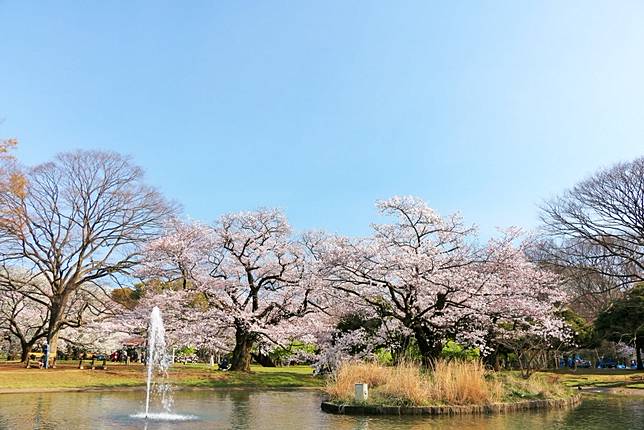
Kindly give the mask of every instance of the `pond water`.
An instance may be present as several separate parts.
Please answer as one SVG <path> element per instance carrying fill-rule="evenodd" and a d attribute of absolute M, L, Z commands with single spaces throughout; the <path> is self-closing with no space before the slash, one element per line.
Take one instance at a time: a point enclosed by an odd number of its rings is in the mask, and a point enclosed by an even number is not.
<path fill-rule="evenodd" d="M 428 417 L 362 417 L 329 415 L 320 411 L 321 393 L 314 391 L 262 391 L 236 390 L 232 391 L 180 391 L 175 393 L 175 410 L 183 415 L 193 415 L 193 419 L 185 421 L 146 421 L 133 416 L 143 410 L 145 393 L 140 391 L 91 392 L 79 393 L 66 392 L 27 394 L 0 394 L 0 429 L 169 429 L 173 430 L 194 429 L 367 429 L 455 429 L 540 429 L 644 429 L 644 397 L 591 396 L 585 398 L 581 405 L 573 409 L 535 412 L 522 412 L 488 416 Z"/>

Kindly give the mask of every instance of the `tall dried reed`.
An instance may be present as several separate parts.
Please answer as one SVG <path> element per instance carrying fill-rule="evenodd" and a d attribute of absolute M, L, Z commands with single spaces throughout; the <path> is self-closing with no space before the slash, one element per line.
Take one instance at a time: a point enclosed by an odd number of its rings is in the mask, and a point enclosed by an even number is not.
<path fill-rule="evenodd" d="M 501 382 L 488 376 L 484 367 L 480 362 L 458 361 L 438 361 L 430 371 L 425 370 L 415 363 L 405 362 L 393 367 L 386 367 L 373 363 L 348 363 L 340 367 L 334 376 L 329 379 L 326 391 L 335 401 L 349 402 L 353 401 L 355 383 L 369 383 L 371 391 L 371 401 L 389 404 L 416 405 L 441 404 L 453 404 L 458 405 L 491 403 L 502 399 L 504 392 Z"/>
<path fill-rule="evenodd" d="M 347 362 L 340 367 L 327 381 L 327 385 L 325 390 L 333 399 L 348 402 L 352 401 L 354 397 L 355 383 L 367 383 L 371 387 L 377 387 L 385 384 L 389 377 L 390 369 L 375 363 Z"/>
<path fill-rule="evenodd" d="M 389 368 L 388 377 L 384 385 L 377 391 L 388 403 L 408 405 L 425 405 L 431 403 L 431 380 L 426 372 L 421 371 L 421 369 L 416 363 L 410 362 L 403 362 L 395 367 Z"/>
<path fill-rule="evenodd" d="M 480 361 L 437 361 L 431 373 L 431 397 L 434 402 L 459 405 L 474 404 L 484 404 L 499 401 L 503 396 L 503 388 L 500 382 L 487 376 L 488 372 Z"/>

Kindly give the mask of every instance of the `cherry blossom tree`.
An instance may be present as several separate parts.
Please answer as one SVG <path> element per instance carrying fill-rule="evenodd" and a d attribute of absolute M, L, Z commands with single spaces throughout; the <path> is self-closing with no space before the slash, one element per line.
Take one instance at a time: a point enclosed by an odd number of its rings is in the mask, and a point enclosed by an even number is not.
<path fill-rule="evenodd" d="M 21 348 L 21 360 L 25 361 L 35 344 L 47 338 L 50 321 L 51 295 L 50 286 L 44 276 L 32 276 L 28 271 L 20 270 L 11 270 L 3 274 L 0 284 L 0 329 L 4 329 L 19 341 Z M 81 327 L 88 324 L 108 320 L 121 312 L 121 307 L 110 300 L 103 289 L 87 287 L 71 293 L 61 312 L 59 324 L 61 338 L 65 338 L 66 342 L 74 343 L 72 339 Z"/>
<path fill-rule="evenodd" d="M 525 377 L 533 370 L 536 358 L 549 348 L 562 343 L 571 342 L 572 332 L 565 321 L 562 313 L 568 296 L 563 287 L 564 279 L 532 262 L 527 256 L 534 243 L 533 238 L 521 238 L 521 231 L 511 228 L 500 238 L 490 240 L 486 247 L 487 263 L 483 269 L 494 279 L 493 292 L 485 298 L 487 308 L 483 320 L 485 353 L 495 357 L 499 346 L 516 353 Z"/>
<path fill-rule="evenodd" d="M 381 213 L 394 218 L 392 223 L 374 225 L 373 237 L 353 239 L 316 232 L 306 234 L 300 242 L 295 240 L 281 211 L 269 210 L 224 215 L 212 226 L 175 220 L 167 225 L 165 235 L 147 244 L 145 263 L 139 272 L 145 280 L 144 296 L 138 310 L 155 305 L 162 308 L 168 327 L 183 340 L 206 344 L 216 338 L 220 345 L 231 342 L 233 370 L 249 370 L 253 349 L 265 350 L 268 345 L 278 345 L 306 335 L 323 348 L 319 360 L 331 363 L 344 356 L 356 339 L 366 343 L 364 333 L 338 335 L 334 330 L 339 320 L 348 314 L 358 312 L 381 321 L 380 332 L 367 342 L 387 343 L 404 350 L 413 339 L 427 366 L 436 359 L 449 339 L 490 352 L 501 342 L 538 336 L 560 339 L 566 336 L 565 323 L 555 314 L 564 298 L 558 277 L 534 264 L 526 256 L 527 242 L 522 241 L 520 231 L 509 230 L 482 246 L 478 244 L 475 228 L 464 225 L 459 215 L 443 218 L 419 199 L 411 197 L 396 197 L 377 203 Z"/>
<path fill-rule="evenodd" d="M 507 317 L 524 320 L 543 319 L 543 329 L 557 336 L 559 327 L 551 318 L 559 297 L 556 279 L 528 261 L 521 247 L 517 248 L 512 244 L 518 239 L 516 231 L 509 231 L 502 239 L 490 241 L 485 247 L 476 246 L 475 228 L 465 226 L 458 214 L 443 218 L 421 200 L 413 197 L 396 197 L 376 203 L 382 214 L 394 217 L 393 223 L 373 225 L 374 235 L 360 240 L 331 235 L 324 246 L 318 246 L 316 256 L 322 263 L 322 276 L 334 290 L 344 295 L 344 300 L 369 307 L 381 318 L 396 320 L 411 333 L 420 351 L 424 364 L 429 365 L 438 357 L 446 340 L 455 339 L 464 344 L 484 348 L 490 327 L 498 325 L 502 318 Z"/>
<path fill-rule="evenodd" d="M 47 308 L 32 300 L 26 296 L 12 291 L 1 291 L 2 298 L 0 301 L 0 331 L 4 331 L 14 338 L 17 339 L 20 345 L 20 358 L 22 362 L 26 361 L 34 345 L 45 338 L 47 333 L 48 312 Z"/>
<path fill-rule="evenodd" d="M 145 289 L 144 295 L 139 301 L 134 309 L 125 311 L 118 321 L 120 329 L 132 335 L 141 335 L 145 338 L 151 311 L 156 306 L 162 310 L 167 346 L 171 348 L 190 346 L 214 352 L 228 351 L 232 349 L 230 345 L 234 340 L 234 331 L 229 327 L 222 324 L 222 317 L 213 310 L 207 307 L 198 288 L 193 287 L 188 290 L 176 290 L 166 286 L 161 289 L 157 280 L 150 278 L 149 283 L 150 287 Z"/>
<path fill-rule="evenodd" d="M 354 313 L 346 313 L 344 317 L 333 319 L 319 326 L 314 333 L 319 352 L 317 356 L 315 369 L 316 373 L 322 373 L 333 372 L 344 362 L 352 360 L 373 361 L 378 359 L 377 354 L 378 350 L 387 349 L 391 354 L 395 364 L 406 358 L 403 354 L 409 346 L 408 341 L 413 334 L 407 329 L 401 326 L 398 320 L 390 318 L 381 319 L 367 317 L 368 313 L 362 311 L 358 314 Z M 346 324 L 348 319 L 358 323 L 357 327 L 350 323 Z"/>
<path fill-rule="evenodd" d="M 172 311 L 177 317 L 174 324 L 187 324 L 195 331 L 195 323 L 201 327 L 208 325 L 220 329 L 229 329 L 235 333 L 231 365 L 232 370 L 250 371 L 251 351 L 261 340 L 278 344 L 291 338 L 307 326 L 302 317 L 311 315 L 315 309 L 311 304 L 313 284 L 307 273 L 307 257 L 303 247 L 293 237 L 285 216 L 278 210 L 262 209 L 257 211 L 223 215 L 212 227 L 195 223 L 183 224 L 176 221 L 169 225 L 165 236 L 150 243 L 146 250 L 147 262 L 141 273 L 149 279 L 162 279 L 180 286 L 172 291 L 166 291 L 166 302 L 174 301 L 174 305 L 161 308 L 166 315 L 168 308 L 180 309 L 180 312 Z"/>
<path fill-rule="evenodd" d="M 114 314 L 97 316 L 88 315 L 86 322 L 81 327 L 68 327 L 61 330 L 60 335 L 60 349 L 67 347 L 73 347 L 78 349 L 109 354 L 122 348 L 123 342 L 131 336 L 129 327 L 123 324 L 122 317 L 115 312 Z"/>

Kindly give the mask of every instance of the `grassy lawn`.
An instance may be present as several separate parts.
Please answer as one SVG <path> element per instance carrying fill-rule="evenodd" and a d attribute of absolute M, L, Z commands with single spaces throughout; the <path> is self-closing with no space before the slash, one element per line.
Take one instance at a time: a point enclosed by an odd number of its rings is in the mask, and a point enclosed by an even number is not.
<path fill-rule="evenodd" d="M 18 362 L 0 362 L 0 391 L 54 389 L 76 389 L 138 387 L 145 385 L 145 367 L 140 364 L 125 365 L 118 363 L 108 363 L 108 370 L 78 370 L 76 361 L 71 362 L 59 362 L 56 369 L 26 369 Z M 296 366 L 277 368 L 266 368 L 259 366 L 252 366 L 252 373 L 224 372 L 212 368 L 206 364 L 176 364 L 170 369 L 169 379 L 172 384 L 182 387 L 217 388 L 252 388 L 269 389 L 292 388 L 319 388 L 325 386 L 325 379 L 312 375 L 312 369 L 307 366 Z M 598 388 L 630 388 L 644 391 L 644 371 L 608 369 L 579 369 L 575 372 L 568 369 L 542 373 L 546 375 L 556 375 L 558 381 L 569 387 Z"/>
<path fill-rule="evenodd" d="M 63 362 L 58 364 L 56 369 L 26 369 L 18 363 L 0 363 L 0 391 L 23 390 L 87 388 L 132 387 L 145 385 L 145 367 L 139 363 L 128 366 L 110 363 L 107 370 L 81 370 L 77 368 L 77 362 Z M 323 379 L 313 376 L 311 368 L 306 366 L 295 366 L 279 368 L 264 368 L 253 365 L 251 373 L 219 371 L 202 364 L 176 364 L 169 370 L 169 379 L 172 384 L 183 387 L 224 388 L 257 388 L 268 389 L 314 387 L 321 387 L 324 383 Z"/>
<path fill-rule="evenodd" d="M 605 388 L 622 387 L 629 388 L 644 389 L 644 371 L 638 371 L 622 369 L 578 369 L 575 371 L 567 370 L 559 370 L 547 373 L 557 374 L 563 384 L 572 387 L 583 387 Z"/>

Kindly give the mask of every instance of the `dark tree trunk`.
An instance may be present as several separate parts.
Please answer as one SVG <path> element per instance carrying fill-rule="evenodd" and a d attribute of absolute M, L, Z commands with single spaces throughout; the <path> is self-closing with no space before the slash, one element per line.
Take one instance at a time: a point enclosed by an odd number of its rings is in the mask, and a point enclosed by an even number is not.
<path fill-rule="evenodd" d="M 21 361 L 22 363 L 26 363 L 29 355 L 30 354 L 33 347 L 33 343 L 27 343 L 21 342 Z"/>
<path fill-rule="evenodd" d="M 9 335 L 4 339 L 6 340 L 8 344 L 7 351 L 7 361 L 13 361 L 15 358 L 15 354 L 13 346 L 13 341 L 11 335 Z"/>
<path fill-rule="evenodd" d="M 501 366 L 500 363 L 500 359 L 499 355 L 500 355 L 498 346 L 493 350 L 494 351 L 486 356 L 484 356 L 483 361 L 486 366 L 489 367 L 493 368 L 495 371 L 499 371 Z"/>
<path fill-rule="evenodd" d="M 644 370 L 644 367 L 642 359 L 642 347 L 643 347 L 642 343 L 643 339 L 637 338 L 636 339 L 635 345 L 636 351 L 637 369 L 640 370 Z"/>
<path fill-rule="evenodd" d="M 436 361 L 439 357 L 443 346 L 441 341 L 434 336 L 429 328 L 422 326 L 416 326 L 414 329 L 414 335 L 420 352 L 423 367 L 429 368 L 433 366 Z"/>
<path fill-rule="evenodd" d="M 260 353 L 257 354 L 251 353 L 251 357 L 258 363 L 264 367 L 276 367 L 276 365 L 269 355 L 264 354 Z"/>
<path fill-rule="evenodd" d="M 250 372 L 251 352 L 255 339 L 255 335 L 249 332 L 243 327 L 238 326 L 236 329 L 235 338 L 236 343 L 233 352 L 230 369 L 234 371 L 239 371 Z"/>

